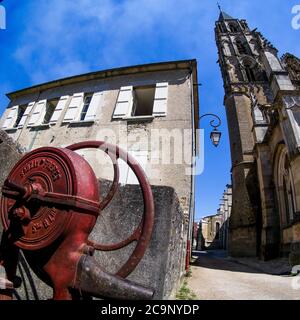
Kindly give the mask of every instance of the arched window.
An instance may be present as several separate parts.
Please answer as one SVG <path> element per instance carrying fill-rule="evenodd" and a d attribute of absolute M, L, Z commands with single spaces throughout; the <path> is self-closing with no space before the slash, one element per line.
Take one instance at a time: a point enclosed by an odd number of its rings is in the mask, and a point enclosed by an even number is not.
<path fill-rule="evenodd" d="M 218 240 L 219 240 L 220 236 L 220 223 L 218 222 L 216 222 L 216 226 L 215 229 L 216 227 L 215 231 L 216 229 L 215 239 Z"/>
<path fill-rule="evenodd" d="M 231 54 L 230 45 L 228 41 L 224 41 L 222 44 L 224 52 L 224 53 L 226 56 L 230 56 Z"/>
<path fill-rule="evenodd" d="M 266 120 L 264 115 L 262 111 L 258 105 L 256 105 L 253 109 L 253 116 L 256 123 L 264 123 Z"/>
<path fill-rule="evenodd" d="M 238 28 L 237 25 L 236 25 L 232 23 L 231 22 L 228 26 L 231 33 L 232 32 L 234 33 L 238 32 Z"/>
<path fill-rule="evenodd" d="M 256 81 L 256 80 L 253 70 L 250 66 L 246 66 L 245 69 L 246 74 L 247 78 L 247 79 L 249 82 L 253 82 Z"/>
<path fill-rule="evenodd" d="M 242 20 L 241 25 L 243 29 L 243 30 L 247 30 L 248 27 L 246 22 L 244 20 L 243 22 Z"/>
<path fill-rule="evenodd" d="M 218 26 L 219 30 L 221 33 L 225 33 L 226 31 L 223 25 L 224 24 L 219 24 Z"/>
<path fill-rule="evenodd" d="M 244 60 L 243 63 L 244 66 L 246 79 L 245 80 L 249 82 L 255 82 L 256 80 L 255 72 L 254 67 L 254 62 L 251 62 L 253 61 L 246 59 L 248 60 Z"/>
<path fill-rule="evenodd" d="M 241 40 L 237 40 L 236 42 L 237 50 L 238 48 L 238 53 L 242 55 L 243 54 L 247 54 L 247 49 L 245 45 L 243 44 Z"/>
<path fill-rule="evenodd" d="M 287 149 L 283 146 L 281 146 L 281 153 L 279 150 L 279 157 L 278 155 L 275 167 L 275 182 L 277 194 L 278 204 L 280 212 L 280 220 L 282 226 L 288 225 L 292 220 L 294 215 L 295 209 L 295 202 L 293 186 L 293 179 L 290 167 L 287 153 Z"/>

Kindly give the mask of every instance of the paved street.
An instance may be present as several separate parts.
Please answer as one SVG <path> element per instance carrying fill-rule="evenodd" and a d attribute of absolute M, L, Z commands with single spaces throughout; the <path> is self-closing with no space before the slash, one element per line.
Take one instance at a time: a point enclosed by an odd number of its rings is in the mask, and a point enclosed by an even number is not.
<path fill-rule="evenodd" d="M 198 259 L 192 267 L 192 277 L 188 278 L 188 282 L 189 286 L 197 296 L 199 300 L 254 300 L 259 299 L 268 300 L 279 299 L 283 300 L 288 299 L 300 299 L 300 289 L 296 290 L 292 288 L 292 282 L 295 277 L 272 275 L 263 273 L 253 268 L 234 262 L 226 260 L 224 256 L 218 252 L 215 253 L 211 252 L 210 253 L 203 251 L 195 253 L 198 255 Z"/>

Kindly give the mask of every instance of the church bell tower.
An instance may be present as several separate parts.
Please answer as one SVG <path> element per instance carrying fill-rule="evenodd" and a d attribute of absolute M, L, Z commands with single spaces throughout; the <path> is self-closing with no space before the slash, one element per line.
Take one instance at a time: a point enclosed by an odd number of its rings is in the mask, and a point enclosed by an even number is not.
<path fill-rule="evenodd" d="M 261 203 L 254 152 L 256 140 L 255 133 L 256 124 L 253 115 L 253 103 L 258 100 L 260 104 L 268 104 L 272 99 L 265 70 L 260 58 L 260 49 L 266 41 L 256 30 L 250 30 L 245 20 L 236 19 L 220 10 L 220 15 L 215 27 L 216 44 L 218 49 L 219 63 L 223 79 L 225 92 L 224 103 L 226 109 L 231 151 L 232 169 L 233 197 L 232 211 L 229 226 L 230 231 L 229 242 L 229 253 L 233 256 L 255 256 L 260 255 L 262 222 Z M 271 47 L 270 43 L 266 44 Z"/>

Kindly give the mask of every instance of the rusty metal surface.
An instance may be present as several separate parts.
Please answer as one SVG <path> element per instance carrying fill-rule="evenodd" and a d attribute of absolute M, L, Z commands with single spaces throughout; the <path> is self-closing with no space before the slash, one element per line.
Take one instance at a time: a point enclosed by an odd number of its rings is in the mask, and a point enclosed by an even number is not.
<path fill-rule="evenodd" d="M 137 229 L 131 237 L 117 244 L 111 244 L 107 245 L 90 242 L 89 243 L 99 250 L 115 250 L 121 248 L 135 240 L 137 244 L 131 255 L 124 265 L 118 270 L 117 275 L 125 278 L 134 270 L 142 258 L 149 244 L 152 233 L 154 221 L 154 202 L 151 188 L 147 178 L 143 170 L 137 161 L 129 154 L 119 147 L 103 141 L 90 141 L 79 143 L 66 147 L 71 150 L 74 151 L 86 148 L 94 148 L 99 149 L 107 153 L 111 158 L 114 164 L 117 165 L 117 159 L 121 158 L 123 161 L 127 162 L 128 166 L 132 169 L 138 180 L 141 187 L 144 203 L 144 217 L 141 223 L 142 227 Z M 118 177 L 115 174 L 113 185 L 115 184 Z M 111 197 L 112 188 L 107 197 Z"/>
<path fill-rule="evenodd" d="M 133 271 L 142 258 L 151 238 L 154 220 L 154 204 L 151 188 L 143 171 L 135 159 L 118 147 L 99 141 L 93 141 L 76 144 L 64 149 L 56 148 L 39 148 L 27 154 L 15 165 L 4 184 L 0 201 L 1 218 L 5 231 L 2 238 L 0 249 L 0 268 L 5 268 L 6 278 L 0 278 L 0 282 L 6 288 L 0 291 L 0 299 L 12 299 L 12 289 L 17 287 L 19 283 L 15 275 L 20 247 L 34 272 L 49 285 L 53 287 L 53 298 L 58 300 L 62 299 L 67 300 L 78 298 L 78 294 L 74 294 L 74 288 L 92 295 L 102 295 L 122 299 L 126 298 L 135 299 L 147 299 L 153 297 L 153 291 L 123 279 Z M 89 241 L 88 237 L 94 226 L 101 209 L 105 208 L 113 198 L 118 188 L 119 170 L 117 162 L 118 158 L 127 161 L 136 175 L 142 190 L 144 202 L 144 216 L 140 224 L 130 237 L 117 244 L 100 245 Z M 114 180 L 106 198 L 100 201 L 98 186 L 98 181 L 92 169 L 85 159 L 73 151 L 84 148 L 98 148 L 110 155 L 114 168 Z M 115 250 L 133 242 L 137 242 L 135 249 L 127 261 L 120 269 L 115 276 L 104 272 L 92 257 L 95 250 Z"/>
<path fill-rule="evenodd" d="M 78 267 L 77 276 L 74 284 L 74 288 L 80 291 L 83 291 L 97 297 L 106 297 L 121 300 L 147 300 L 152 299 L 154 292 L 153 290 L 145 287 L 133 282 L 111 274 L 106 272 L 101 269 L 99 265 L 94 258 L 87 256 L 82 256 L 79 262 Z"/>
<path fill-rule="evenodd" d="M 8 179 L 4 183 L 2 190 L 2 194 L 7 198 L 11 198 L 19 201 L 29 203 L 30 201 L 37 202 L 54 206 L 59 207 L 64 207 L 86 211 L 98 215 L 100 211 L 100 203 L 87 199 L 73 195 L 62 194 L 58 193 L 50 192 L 46 192 L 41 185 L 37 183 L 32 179 L 26 187 L 24 187 Z M 18 215 L 21 219 L 24 215 L 20 212 Z M 19 208 L 14 211 L 23 211 Z"/>
<path fill-rule="evenodd" d="M 37 205 L 27 202 L 27 194 L 33 181 L 37 184 L 46 192 L 54 192 L 69 195 L 76 194 L 76 178 L 74 166 L 70 160 L 62 150 L 53 148 L 41 148 L 24 156 L 16 165 L 12 170 L 7 180 L 15 185 L 21 185 L 25 190 L 25 194 L 19 189 L 20 197 L 5 197 L 6 187 L 1 198 L 1 217 L 4 228 L 7 231 L 11 227 L 14 231 L 11 235 L 16 246 L 27 250 L 40 249 L 49 245 L 59 237 L 65 229 L 71 218 L 72 215 L 60 214 L 56 208 L 52 208 L 46 205 Z M 22 219 L 20 210 L 29 215 L 28 219 Z M 17 231 L 17 227 L 13 227 L 14 224 L 19 226 Z"/>

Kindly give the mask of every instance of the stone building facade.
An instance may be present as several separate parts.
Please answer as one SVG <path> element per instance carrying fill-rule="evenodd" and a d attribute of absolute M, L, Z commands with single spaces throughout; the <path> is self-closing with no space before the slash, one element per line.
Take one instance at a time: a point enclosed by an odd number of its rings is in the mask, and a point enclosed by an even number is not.
<path fill-rule="evenodd" d="M 219 249 L 228 250 L 228 235 L 229 222 L 231 213 L 232 201 L 232 185 L 227 185 L 226 189 L 223 194 L 221 200 L 219 209 L 217 210 L 217 214 L 209 216 L 203 217 L 199 223 L 197 242 L 197 250 L 202 250 Z"/>
<path fill-rule="evenodd" d="M 284 255 L 289 255 L 293 264 L 299 262 L 300 248 L 300 222 L 299 218 L 300 204 L 300 96 L 299 86 L 300 74 L 300 60 L 291 54 L 286 54 L 279 60 L 277 50 L 257 29 L 251 30 L 245 20 L 235 19 L 222 11 L 215 27 L 216 42 L 218 49 L 220 67 L 224 83 L 225 96 L 224 103 L 226 109 L 231 149 L 232 169 L 233 201 L 232 212 L 229 224 L 229 246 L 230 254 L 234 256 L 258 256 L 265 259 L 269 259 Z"/>
<path fill-rule="evenodd" d="M 196 60 L 179 61 L 151 64 L 101 71 L 46 83 L 7 94 L 10 102 L 0 121 L 0 127 L 27 152 L 43 146 L 63 147 L 78 142 L 90 140 L 101 140 L 118 145 L 134 156 L 144 169 L 154 192 L 157 216 L 152 242 L 144 260 L 150 263 L 146 277 L 147 266 L 142 264 L 132 276 L 133 280 L 149 285 L 153 284 L 153 279 L 157 277 L 157 298 L 168 297 L 185 271 L 188 242 L 192 240 L 194 211 L 194 180 L 193 171 L 197 149 L 197 133 L 199 113 L 197 83 L 197 69 Z M 118 205 L 111 206 L 116 211 L 121 210 L 125 216 L 123 205 L 129 210 L 138 211 L 143 204 L 138 197 L 137 180 L 125 162 L 119 159 L 121 191 L 126 193 L 115 200 Z M 113 176 L 113 168 L 108 158 L 98 150 L 88 150 L 80 152 L 94 169 L 98 178 L 105 181 L 111 181 Z M 119 227 L 113 228 L 114 223 L 118 225 L 117 216 L 108 208 L 111 219 L 104 217 L 107 228 L 95 228 L 103 232 L 111 232 L 111 238 L 119 238 L 123 231 Z M 105 267 L 109 268 L 109 257 L 105 257 Z M 104 240 L 110 241 L 109 235 L 105 235 Z M 136 203 L 133 207 L 129 202 Z"/>

